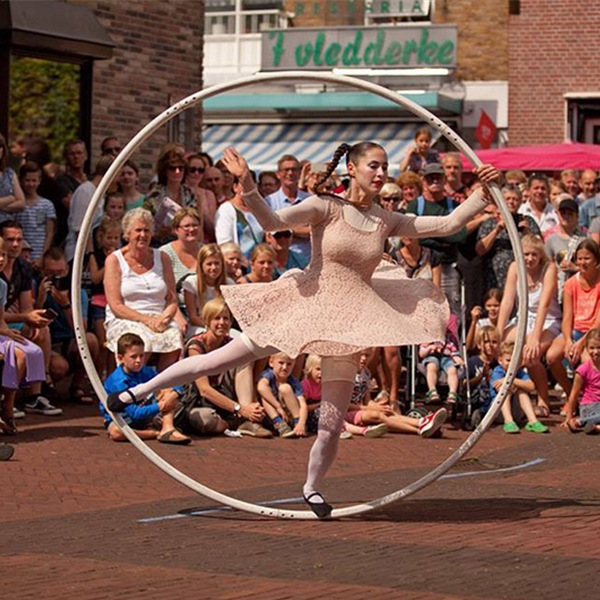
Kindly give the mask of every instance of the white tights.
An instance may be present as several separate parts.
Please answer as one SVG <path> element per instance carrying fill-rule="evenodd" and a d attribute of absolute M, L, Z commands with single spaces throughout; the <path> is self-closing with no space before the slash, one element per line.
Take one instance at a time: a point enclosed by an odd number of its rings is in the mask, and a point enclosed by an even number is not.
<path fill-rule="evenodd" d="M 357 356 L 344 356 L 340 357 L 323 357 L 322 397 L 317 438 L 310 452 L 307 479 L 303 489 L 305 497 L 317 491 L 336 456 L 340 433 L 344 423 L 344 418 L 350 401 L 357 369 Z M 215 375 L 252 362 L 273 352 L 273 348 L 251 350 L 243 341 L 237 339 L 210 353 L 189 357 L 172 365 L 149 381 L 130 388 L 137 401 L 162 389 L 190 383 L 199 377 Z M 125 391 L 119 398 L 125 402 L 132 402 L 130 395 Z"/>

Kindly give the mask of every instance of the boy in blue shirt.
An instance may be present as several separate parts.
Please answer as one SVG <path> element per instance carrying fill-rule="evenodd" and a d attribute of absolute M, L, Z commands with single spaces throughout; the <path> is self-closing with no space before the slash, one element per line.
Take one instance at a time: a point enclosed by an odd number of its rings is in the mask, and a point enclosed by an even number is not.
<path fill-rule="evenodd" d="M 123 412 L 119 413 L 123 419 L 137 434 L 142 439 L 156 439 L 161 443 L 182 444 L 189 444 L 192 440 L 177 430 L 174 424 L 174 413 L 183 390 L 177 387 L 160 391 L 156 397 L 152 395 L 144 401 L 128 404 Z M 104 384 L 107 394 L 118 393 L 140 383 L 146 382 L 156 375 L 156 369 L 145 365 L 144 341 L 136 334 L 128 333 L 120 337 L 117 344 L 117 357 L 119 364 L 115 370 L 108 376 Z M 100 402 L 100 410 L 105 420 L 105 427 L 110 438 L 114 441 L 126 441 L 126 437 L 112 420 L 104 406 Z"/>
<path fill-rule="evenodd" d="M 504 421 L 504 432 L 510 434 L 519 434 L 520 430 L 513 417 L 512 410 L 512 397 L 516 396 L 520 406 L 527 419 L 525 430 L 534 433 L 545 433 L 549 431 L 548 427 L 537 420 L 533 407 L 530 395 L 535 389 L 533 382 L 522 367 L 516 373 L 511 392 L 502 404 L 501 410 Z M 493 402 L 504 381 L 512 355 L 514 347 L 513 343 L 503 342 L 497 366 L 493 369 L 490 379 L 490 404 Z"/>
<path fill-rule="evenodd" d="M 258 392 L 262 399 L 265 411 L 273 423 L 280 437 L 285 438 L 306 436 L 306 426 L 308 411 L 301 384 L 292 374 L 294 362 L 287 354 L 280 352 L 269 357 L 269 368 L 261 373 L 257 386 Z M 293 422 L 293 428 L 289 425 L 288 421 Z"/>

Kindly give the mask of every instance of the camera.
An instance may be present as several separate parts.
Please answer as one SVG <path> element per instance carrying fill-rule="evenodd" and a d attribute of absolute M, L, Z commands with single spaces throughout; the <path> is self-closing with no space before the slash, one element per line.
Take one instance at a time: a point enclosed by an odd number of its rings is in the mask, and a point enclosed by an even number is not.
<path fill-rule="evenodd" d="M 68 278 L 56 275 L 51 277 L 51 282 L 54 288 L 59 291 L 65 291 L 69 289 L 69 285 Z"/>

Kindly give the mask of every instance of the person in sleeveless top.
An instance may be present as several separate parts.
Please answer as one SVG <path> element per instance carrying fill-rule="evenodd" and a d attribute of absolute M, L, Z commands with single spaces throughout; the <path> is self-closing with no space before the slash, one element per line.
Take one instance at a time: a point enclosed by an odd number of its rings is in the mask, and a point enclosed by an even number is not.
<path fill-rule="evenodd" d="M 245 159 L 233 147 L 225 150 L 223 162 L 243 186 L 243 200 L 266 231 L 280 231 L 308 225 L 311 230 L 312 256 L 307 269 L 289 271 L 274 282 L 225 286 L 222 290 L 224 298 L 244 331 L 240 338 L 213 352 L 181 361 L 149 382 L 108 397 L 109 408 L 117 410 L 174 381 L 181 382 L 191 381 L 201 375 L 208 376 L 280 351 L 294 357 L 303 352 L 313 352 L 323 356 L 323 391 L 318 435 L 310 453 L 307 479 L 303 488 L 304 499 L 319 519 L 330 517 L 332 509 L 321 494 L 323 479 L 335 459 L 340 433 L 351 397 L 360 351 L 367 347 L 412 344 L 443 339 L 449 309 L 442 292 L 427 280 L 409 280 L 396 268 L 380 264 L 385 239 L 394 235 L 417 237 L 450 234 L 457 231 L 489 202 L 491 197 L 484 188 L 476 190 L 468 200 L 449 215 L 441 217 L 421 217 L 385 211 L 374 200 L 387 179 L 388 158 L 384 149 L 374 142 L 363 142 L 350 147 L 343 143 L 333 156 L 323 181 L 335 170 L 344 154 L 351 187 L 344 197 L 331 193 L 320 193 L 292 206 L 273 212 L 257 191 Z M 499 172 L 488 164 L 475 171 L 483 185 L 499 181 Z"/>
<path fill-rule="evenodd" d="M 549 260 L 541 237 L 527 233 L 522 239 L 522 244 L 527 274 L 528 289 L 527 336 L 523 354 L 523 364 L 527 369 L 529 375 L 534 383 L 538 398 L 536 414 L 543 417 L 549 416 L 548 376 L 542 361 L 555 338 L 560 334 L 562 315 L 558 302 L 557 289 L 557 268 L 555 263 Z M 509 268 L 498 320 L 498 330 L 503 332 L 507 343 L 515 343 L 517 316 L 509 320 L 514 307 L 517 293 L 517 262 L 512 262 Z"/>
<path fill-rule="evenodd" d="M 159 353 L 158 371 L 174 363 L 180 356 L 182 348 L 181 336 L 187 324 L 177 309 L 176 287 L 170 260 L 164 253 L 150 247 L 154 221 L 150 212 L 140 207 L 127 212 L 123 220 L 123 234 L 128 244 L 108 256 L 105 262 L 104 285 L 107 303 L 105 324 L 107 348 L 116 353 L 118 339 L 125 333 L 136 333 L 144 340 L 146 353 Z"/>

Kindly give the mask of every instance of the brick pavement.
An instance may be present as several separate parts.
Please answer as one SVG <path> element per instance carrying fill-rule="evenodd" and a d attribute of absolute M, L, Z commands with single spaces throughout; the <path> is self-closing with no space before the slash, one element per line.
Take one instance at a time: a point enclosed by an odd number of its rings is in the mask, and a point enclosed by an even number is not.
<path fill-rule="evenodd" d="M 172 595 L 212 599 L 363 598 L 450 599 L 510 598 L 519 599 L 595 597 L 600 555 L 596 532 L 600 530 L 600 485 L 597 478 L 599 438 L 568 434 L 553 427 L 549 436 L 507 436 L 497 429 L 487 433 L 469 457 L 450 473 L 461 477 L 442 479 L 411 498 L 364 517 L 326 523 L 270 520 L 230 511 L 214 511 L 202 516 L 184 516 L 195 510 L 214 507 L 212 502 L 190 492 L 159 472 L 128 444 L 109 443 L 93 409 L 66 405 L 65 416 L 55 419 L 28 416 L 16 441 L 15 459 L 0 465 L 0 554 L 2 562 L 2 598 L 45 600 L 71 595 L 83 600 L 107 598 L 165 598 Z M 257 501 L 298 496 L 310 440 L 263 440 L 218 438 L 198 440 L 186 448 L 151 445 L 175 464 L 204 483 L 243 499 Z M 429 440 L 393 435 L 378 440 L 354 439 L 341 443 L 340 455 L 328 484 L 328 496 L 337 505 L 379 497 L 410 482 L 444 458 L 464 440 L 466 433 L 450 430 L 442 440 Z M 538 458 L 544 461 L 526 469 L 501 473 L 494 471 Z"/>

